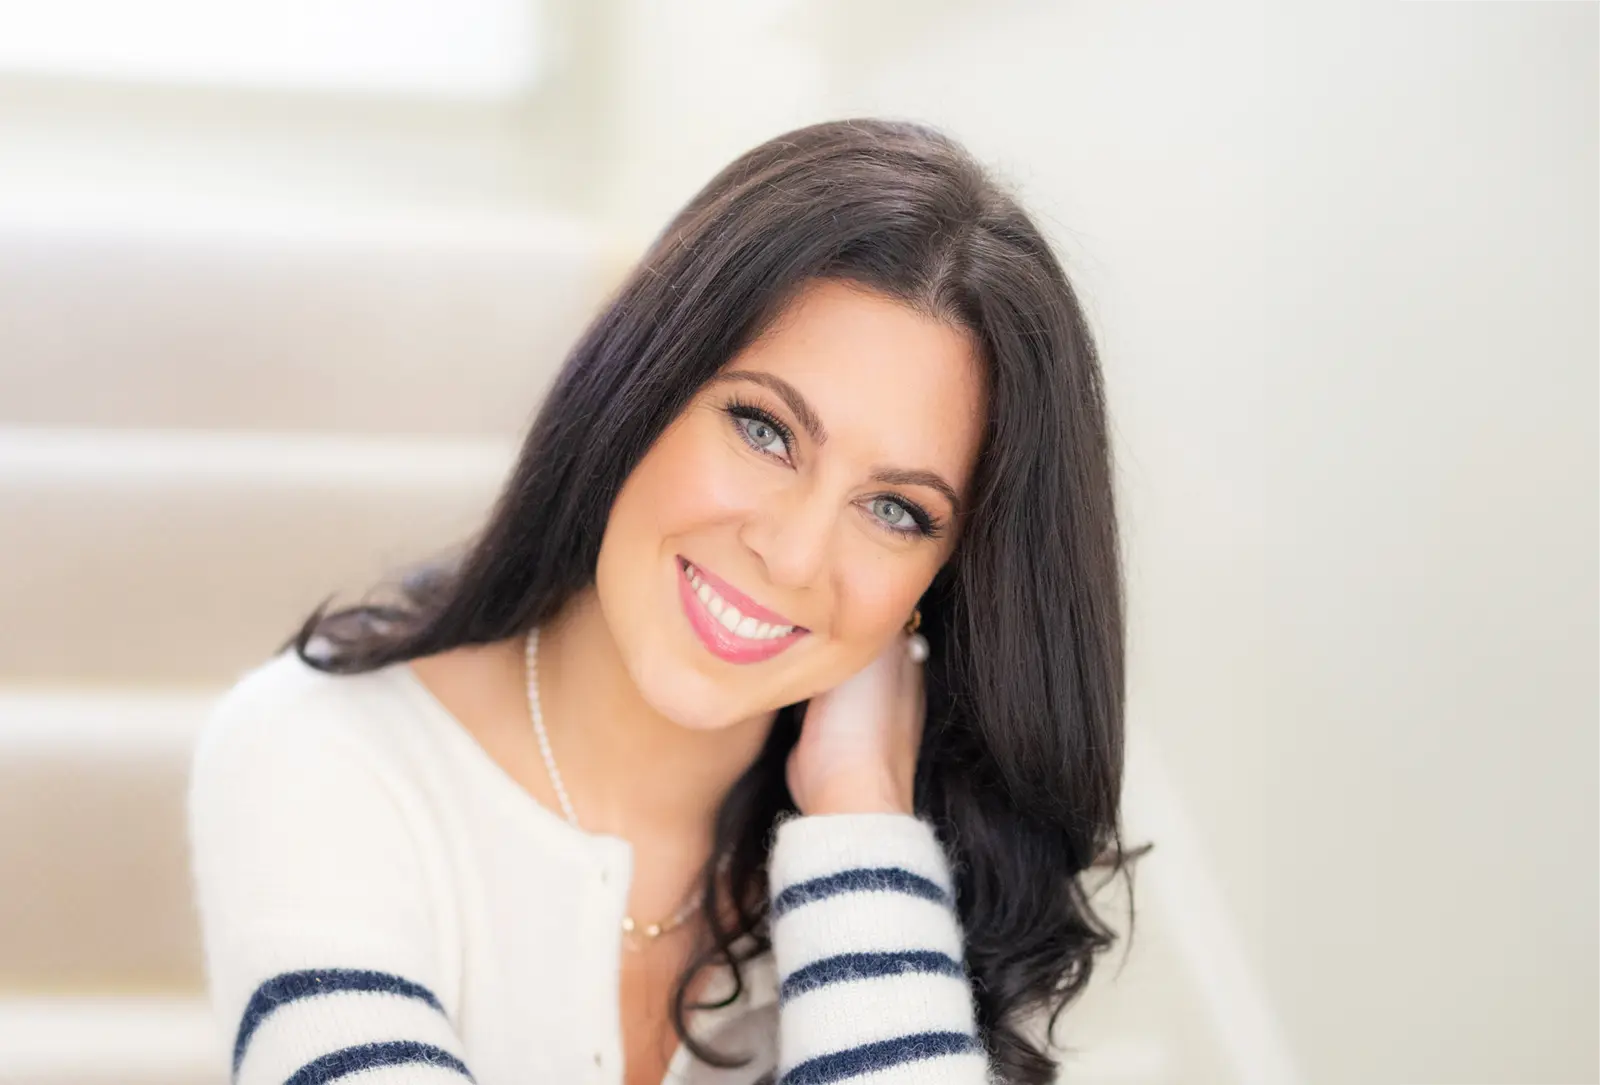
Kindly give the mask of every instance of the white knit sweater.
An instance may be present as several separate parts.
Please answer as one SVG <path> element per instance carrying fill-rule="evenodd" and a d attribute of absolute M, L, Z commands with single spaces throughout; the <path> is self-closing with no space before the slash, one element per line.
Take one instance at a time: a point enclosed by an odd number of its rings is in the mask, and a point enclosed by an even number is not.
<path fill-rule="evenodd" d="M 521 790 L 403 664 L 349 678 L 324 675 L 287 652 L 247 673 L 217 705 L 196 750 L 189 807 L 192 864 L 212 996 L 238 1085 L 313 1085 L 360 1073 L 361 1085 L 596 1085 L 623 1081 L 619 1008 L 620 922 L 627 901 L 632 855 L 626 840 L 580 832 Z M 751 1061 L 733 1072 L 710 1068 L 679 1047 L 664 1081 L 681 1085 L 746 1085 L 774 1068 L 781 1083 L 981 1085 L 988 1076 L 979 1046 L 946 856 L 926 823 L 896 814 L 792 818 L 779 827 L 771 856 L 773 951 L 744 967 L 744 990 L 731 1006 L 691 1016 L 693 1033 Z"/>

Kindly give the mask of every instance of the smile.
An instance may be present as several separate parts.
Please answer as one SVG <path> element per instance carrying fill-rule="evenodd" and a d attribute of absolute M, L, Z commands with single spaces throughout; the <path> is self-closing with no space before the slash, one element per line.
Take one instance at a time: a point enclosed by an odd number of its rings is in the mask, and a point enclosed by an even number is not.
<path fill-rule="evenodd" d="M 719 657 L 731 662 L 752 663 L 772 657 L 803 637 L 808 630 L 761 606 L 723 580 L 679 557 L 680 598 L 691 625 L 707 648 Z"/>

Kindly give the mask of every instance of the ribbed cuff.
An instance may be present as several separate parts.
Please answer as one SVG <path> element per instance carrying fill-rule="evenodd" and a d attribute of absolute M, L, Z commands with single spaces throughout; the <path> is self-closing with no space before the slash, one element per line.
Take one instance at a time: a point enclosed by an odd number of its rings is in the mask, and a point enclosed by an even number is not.
<path fill-rule="evenodd" d="M 799 816 L 787 819 L 778 825 L 769 865 L 769 876 L 774 897 L 792 885 L 851 869 L 899 867 L 935 883 L 948 894 L 952 888 L 950 863 L 930 823 L 909 815 L 872 813 Z"/>

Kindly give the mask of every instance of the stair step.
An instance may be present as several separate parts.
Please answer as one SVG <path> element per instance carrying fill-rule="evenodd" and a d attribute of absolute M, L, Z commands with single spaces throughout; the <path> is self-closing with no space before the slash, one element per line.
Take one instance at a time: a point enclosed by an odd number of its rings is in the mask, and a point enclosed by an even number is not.
<path fill-rule="evenodd" d="M 204 997 L 59 996 L 55 997 L 0 998 L 0 1080 L 7 1085 L 226 1085 L 229 1055 L 220 1043 L 210 1008 Z"/>
<path fill-rule="evenodd" d="M 271 654 L 317 603 L 334 592 L 353 599 L 387 572 L 461 543 L 479 528 L 516 453 L 512 439 L 344 437 L 324 434 L 74 431 L 0 428 L 0 551 L 9 559 L 0 568 L 0 683 L 219 685 Z"/>
<path fill-rule="evenodd" d="M 40 427 L 188 428 L 482 435 L 516 434 L 619 268 L 596 229 L 578 218 L 524 212 L 472 213 L 421 209 L 368 213 L 259 208 L 142 210 L 137 214 L 77 209 L 69 217 L 0 204 L 0 424 Z"/>
<path fill-rule="evenodd" d="M 190 751 L 216 694 L 203 691 L 158 693 L 0 692 L 0 883 L 11 889 L 0 893 L 0 991 L 199 991 L 204 981 L 188 871 L 184 806 Z"/>

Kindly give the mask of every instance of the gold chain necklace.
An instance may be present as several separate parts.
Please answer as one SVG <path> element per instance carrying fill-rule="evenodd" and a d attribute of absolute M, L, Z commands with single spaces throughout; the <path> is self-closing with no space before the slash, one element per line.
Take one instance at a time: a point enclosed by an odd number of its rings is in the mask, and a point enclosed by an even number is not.
<path fill-rule="evenodd" d="M 552 752 L 542 716 L 537 683 L 537 647 L 539 630 L 535 628 L 526 636 L 525 657 L 525 673 L 528 703 L 535 733 L 549 778 L 567 821 L 576 829 L 582 831 Z M 621 929 L 630 948 L 640 948 L 634 940 L 640 937 L 652 941 L 682 925 L 698 910 L 699 902 L 692 898 L 670 916 L 662 921 L 641 926 L 630 916 L 625 915 L 621 922 Z"/>

